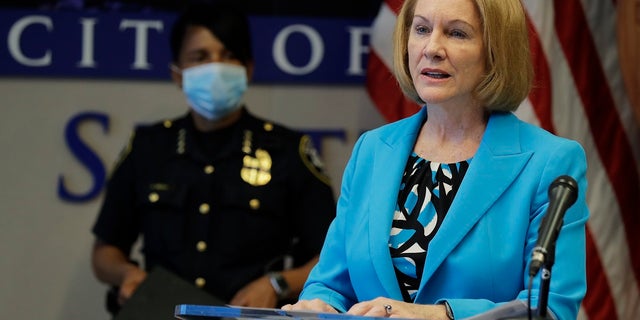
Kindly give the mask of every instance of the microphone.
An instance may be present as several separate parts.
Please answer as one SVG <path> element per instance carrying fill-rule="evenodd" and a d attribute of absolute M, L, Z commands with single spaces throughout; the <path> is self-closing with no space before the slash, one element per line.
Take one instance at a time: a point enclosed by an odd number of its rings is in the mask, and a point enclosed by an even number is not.
<path fill-rule="evenodd" d="M 563 222 L 563 218 L 566 210 L 574 204 L 577 198 L 578 190 L 577 182 L 571 177 L 566 174 L 555 179 L 551 184 L 548 191 L 549 201 L 549 206 L 538 231 L 538 239 L 536 245 L 533 250 L 529 273 L 530 276 L 534 276 L 544 264 L 549 269 L 554 264 L 555 244 Z"/>

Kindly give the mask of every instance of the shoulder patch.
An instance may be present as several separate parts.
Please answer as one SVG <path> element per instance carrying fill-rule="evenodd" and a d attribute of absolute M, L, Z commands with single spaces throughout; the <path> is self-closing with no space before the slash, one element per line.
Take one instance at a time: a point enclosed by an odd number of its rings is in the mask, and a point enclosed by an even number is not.
<path fill-rule="evenodd" d="M 302 160 L 305 165 L 313 174 L 317 178 L 326 184 L 331 185 L 330 179 L 326 173 L 325 174 L 324 164 L 320 156 L 311 139 L 308 135 L 304 135 L 300 140 L 299 152 Z"/>

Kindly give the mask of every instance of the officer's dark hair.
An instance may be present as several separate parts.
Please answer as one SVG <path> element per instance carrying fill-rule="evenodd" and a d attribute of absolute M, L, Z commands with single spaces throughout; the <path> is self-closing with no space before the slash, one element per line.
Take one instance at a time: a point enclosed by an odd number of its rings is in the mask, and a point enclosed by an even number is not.
<path fill-rule="evenodd" d="M 170 39 L 170 43 L 173 62 L 177 64 L 187 29 L 192 26 L 201 26 L 206 28 L 220 40 L 245 66 L 253 60 L 249 20 L 246 14 L 236 6 L 228 2 L 219 2 L 209 3 L 204 2 L 200 3 L 196 3 L 188 7 L 181 13 L 173 24 Z"/>

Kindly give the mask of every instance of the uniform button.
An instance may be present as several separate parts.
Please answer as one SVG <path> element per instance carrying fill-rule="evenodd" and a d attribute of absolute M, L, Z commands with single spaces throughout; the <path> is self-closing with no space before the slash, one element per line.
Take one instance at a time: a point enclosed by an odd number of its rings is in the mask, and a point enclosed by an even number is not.
<path fill-rule="evenodd" d="M 154 192 L 153 192 L 149 194 L 148 198 L 150 202 L 154 203 L 158 201 L 159 200 L 159 196 L 158 193 Z"/>
<path fill-rule="evenodd" d="M 264 124 L 264 130 L 267 131 L 272 131 L 273 129 L 273 124 L 268 122 Z"/>
<path fill-rule="evenodd" d="M 207 247 L 207 246 L 206 242 L 202 241 L 200 241 L 198 242 L 196 247 L 199 252 L 202 252 L 206 251 Z"/>
<path fill-rule="evenodd" d="M 205 286 L 206 282 L 205 278 L 199 277 L 195 279 L 195 285 L 199 288 L 203 288 Z"/>
<path fill-rule="evenodd" d="M 163 124 L 165 128 L 170 128 L 172 125 L 172 121 L 168 120 L 165 120 Z"/>
<path fill-rule="evenodd" d="M 252 209 L 256 210 L 260 208 L 260 201 L 257 199 L 253 199 L 249 201 L 249 204 Z"/>
<path fill-rule="evenodd" d="M 202 203 L 199 208 L 199 212 L 204 215 L 204 214 L 208 214 L 210 210 L 210 208 L 209 204 L 206 203 Z"/>
<path fill-rule="evenodd" d="M 211 165 L 207 165 L 206 167 L 205 165 L 204 172 L 207 174 L 212 174 L 214 171 L 215 170 L 213 166 Z"/>

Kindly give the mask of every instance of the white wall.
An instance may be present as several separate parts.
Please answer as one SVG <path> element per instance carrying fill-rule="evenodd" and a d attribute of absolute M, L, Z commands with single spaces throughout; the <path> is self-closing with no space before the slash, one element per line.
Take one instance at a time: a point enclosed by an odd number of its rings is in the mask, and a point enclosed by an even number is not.
<path fill-rule="evenodd" d="M 100 157 L 109 170 L 128 138 L 135 123 L 154 121 L 182 114 L 186 109 L 182 94 L 171 82 L 144 81 L 0 78 L 0 95 L 3 114 L 0 118 L 0 148 L 2 154 L 0 172 L 0 309 L 2 319 L 108 319 L 103 304 L 106 286 L 97 282 L 92 274 L 89 260 L 92 237 L 90 231 L 101 201 L 100 197 L 84 203 L 71 203 L 61 200 L 57 194 L 57 178 L 63 174 L 68 188 L 79 193 L 86 192 L 93 184 L 90 173 L 71 153 L 65 144 L 64 129 L 70 118 L 81 112 L 96 111 L 108 114 L 110 119 L 109 132 L 104 132 L 101 126 L 90 122 L 80 128 L 81 136 Z M 250 88 L 246 98 L 249 108 L 255 113 L 292 127 L 303 129 L 346 129 L 348 141 L 326 140 L 323 144 L 325 162 L 337 195 L 342 172 L 356 138 L 362 130 L 378 126 L 384 122 L 371 103 L 363 86 L 258 86 Z"/>

